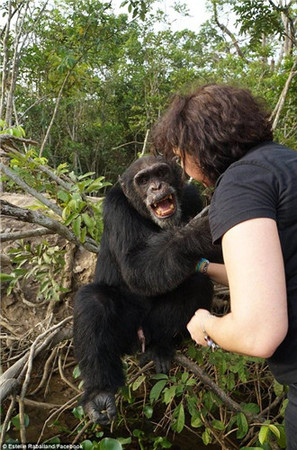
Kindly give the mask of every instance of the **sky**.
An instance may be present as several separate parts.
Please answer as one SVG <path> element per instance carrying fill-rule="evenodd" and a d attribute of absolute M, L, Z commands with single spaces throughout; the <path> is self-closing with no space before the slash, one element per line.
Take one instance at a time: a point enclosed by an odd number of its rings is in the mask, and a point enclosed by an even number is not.
<path fill-rule="evenodd" d="M 169 16 L 172 21 L 172 30 L 175 31 L 184 30 L 182 29 L 188 28 L 194 31 L 198 32 L 200 25 L 210 18 L 210 14 L 206 10 L 205 6 L 206 0 L 180 0 L 180 3 L 185 4 L 189 11 L 189 17 L 184 17 L 179 14 L 174 12 L 172 7 L 175 3 L 175 0 L 159 0 L 156 3 L 156 7 L 162 10 Z M 115 12 L 125 12 L 128 10 L 125 8 L 119 9 L 119 5 L 121 4 L 123 0 L 113 0 L 113 4 L 115 7 Z"/>
<path fill-rule="evenodd" d="M 159 3 L 159 8 L 162 9 L 175 20 L 173 27 L 174 31 L 182 30 L 183 29 L 188 28 L 194 31 L 199 31 L 199 26 L 203 23 L 210 18 L 210 14 L 206 10 L 205 6 L 206 0 L 184 0 L 180 2 L 183 3 L 187 6 L 190 16 L 186 17 L 183 17 L 179 14 L 175 13 L 172 8 L 175 2 L 174 0 L 161 0 Z"/>

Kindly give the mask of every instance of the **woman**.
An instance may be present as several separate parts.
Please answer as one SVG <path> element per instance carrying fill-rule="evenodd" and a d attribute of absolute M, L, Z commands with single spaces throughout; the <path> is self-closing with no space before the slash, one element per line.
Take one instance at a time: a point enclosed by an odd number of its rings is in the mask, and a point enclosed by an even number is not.
<path fill-rule="evenodd" d="M 193 339 L 199 344 L 205 346 L 209 337 L 223 349 L 247 355 L 267 358 L 271 370 L 279 382 L 289 385 L 289 400 L 285 418 L 288 449 L 297 449 L 297 155 L 295 151 L 274 143 L 269 115 L 262 103 L 251 95 L 250 91 L 226 85 L 211 84 L 200 87 L 186 96 L 176 95 L 154 132 L 154 148 L 169 156 L 176 155 L 180 157 L 182 166 L 187 174 L 207 186 L 215 186 L 215 192 L 211 201 L 209 217 L 213 241 L 222 243 L 225 266 L 202 261 L 196 266 L 216 281 L 230 286 L 231 312 L 221 318 L 210 315 L 208 311 L 199 309 L 187 326 Z"/>

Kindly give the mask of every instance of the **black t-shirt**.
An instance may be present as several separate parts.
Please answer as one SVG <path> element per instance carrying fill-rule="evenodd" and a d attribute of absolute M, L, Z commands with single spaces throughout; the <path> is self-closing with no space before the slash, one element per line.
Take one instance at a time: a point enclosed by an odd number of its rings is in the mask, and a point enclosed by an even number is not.
<path fill-rule="evenodd" d="M 262 217 L 275 219 L 277 225 L 285 264 L 286 282 L 288 302 L 289 329 L 286 337 L 268 361 L 270 368 L 274 375 L 281 383 L 288 384 L 297 383 L 297 152 L 272 142 L 268 142 L 254 148 L 238 161 L 232 164 L 218 180 L 216 185 L 216 189 L 211 203 L 209 215 L 213 242 L 219 242 L 225 232 L 237 224 L 249 219 Z"/>

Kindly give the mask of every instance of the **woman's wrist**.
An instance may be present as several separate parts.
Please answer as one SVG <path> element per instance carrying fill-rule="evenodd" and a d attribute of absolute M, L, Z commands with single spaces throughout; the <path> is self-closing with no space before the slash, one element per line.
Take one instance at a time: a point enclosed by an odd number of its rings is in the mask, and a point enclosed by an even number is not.
<path fill-rule="evenodd" d="M 195 316 L 199 316 L 200 318 L 200 324 L 201 330 L 204 336 L 204 339 L 208 347 L 211 347 L 213 350 L 220 347 L 210 338 L 210 337 L 206 329 L 206 325 L 205 325 L 208 320 L 211 319 L 215 318 L 216 317 L 209 312 L 210 311 L 205 310 L 204 314 L 202 315 L 202 310 L 200 309 L 195 312 Z M 198 312 L 199 310 L 199 314 Z"/>
<path fill-rule="evenodd" d="M 213 282 L 221 284 L 227 287 L 229 283 L 226 271 L 225 266 L 224 264 L 216 263 L 211 262 L 205 258 L 201 258 L 196 265 L 195 270 L 195 272 L 198 272 L 209 276 L 209 277 Z"/>

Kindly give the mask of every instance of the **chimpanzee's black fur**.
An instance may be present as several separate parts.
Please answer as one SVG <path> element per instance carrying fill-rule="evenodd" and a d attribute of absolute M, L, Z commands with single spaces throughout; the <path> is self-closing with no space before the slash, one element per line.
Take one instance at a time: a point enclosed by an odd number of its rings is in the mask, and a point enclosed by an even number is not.
<path fill-rule="evenodd" d="M 150 156 L 141 158 L 131 165 L 107 195 L 104 204 L 104 231 L 101 242 L 94 282 L 80 289 L 76 298 L 74 312 L 74 343 L 76 355 L 84 382 L 84 394 L 82 402 L 86 411 L 94 421 L 103 424 L 115 418 L 116 410 L 114 395 L 116 391 L 124 382 L 121 357 L 135 351 L 140 345 L 140 338 L 145 336 L 145 355 L 156 362 L 157 371 L 167 372 L 176 346 L 176 337 L 186 333 L 186 324 L 198 308 L 210 308 L 213 291 L 212 283 L 207 276 L 195 272 L 195 266 L 201 257 L 218 258 L 218 249 L 212 245 L 207 216 L 196 218 L 185 224 L 201 210 L 202 203 L 197 189 L 193 186 L 183 184 L 181 171 L 174 161 L 165 161 L 158 157 Z M 170 217 L 154 218 L 149 206 L 152 202 L 157 201 L 168 192 L 176 198 L 176 211 Z"/>

